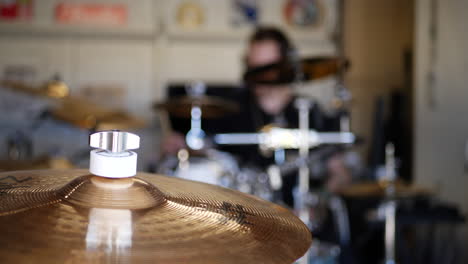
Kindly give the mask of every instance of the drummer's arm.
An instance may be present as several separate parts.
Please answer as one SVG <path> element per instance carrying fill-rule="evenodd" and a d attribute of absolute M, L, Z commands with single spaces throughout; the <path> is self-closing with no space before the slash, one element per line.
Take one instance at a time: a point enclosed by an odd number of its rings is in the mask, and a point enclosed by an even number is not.
<path fill-rule="evenodd" d="M 161 143 L 161 153 L 163 156 L 166 155 L 173 155 L 177 154 L 178 151 L 183 148 L 186 148 L 185 139 L 184 135 L 181 133 L 174 131 L 172 131 L 163 137 Z"/>
<path fill-rule="evenodd" d="M 338 193 L 344 188 L 351 184 L 353 179 L 351 169 L 347 165 L 345 161 L 347 152 L 338 152 L 326 160 L 326 165 L 328 177 L 326 183 L 327 190 L 332 193 Z M 325 114 L 317 105 L 313 112 L 311 117 L 315 123 L 318 131 L 328 132 L 331 131 L 339 131 L 339 116 L 335 115 Z"/>
<path fill-rule="evenodd" d="M 337 153 L 327 160 L 327 166 L 328 176 L 326 184 L 327 190 L 332 193 L 338 193 L 345 188 L 351 184 L 352 180 L 352 175 L 351 171 L 348 167 L 345 162 L 345 153 Z"/>

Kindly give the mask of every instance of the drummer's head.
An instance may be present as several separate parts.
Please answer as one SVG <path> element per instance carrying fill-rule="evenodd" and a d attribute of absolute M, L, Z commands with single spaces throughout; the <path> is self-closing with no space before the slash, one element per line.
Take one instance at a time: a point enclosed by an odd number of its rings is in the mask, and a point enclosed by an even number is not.
<path fill-rule="evenodd" d="M 249 69 L 275 63 L 288 63 L 293 52 L 294 52 L 294 48 L 284 33 L 278 29 L 273 27 L 259 27 L 252 35 L 250 38 L 245 58 L 246 68 Z M 276 114 L 280 113 L 292 98 L 292 89 L 291 85 L 285 84 L 279 84 L 251 83 L 249 86 L 255 96 L 257 103 L 262 110 L 270 114 Z"/>

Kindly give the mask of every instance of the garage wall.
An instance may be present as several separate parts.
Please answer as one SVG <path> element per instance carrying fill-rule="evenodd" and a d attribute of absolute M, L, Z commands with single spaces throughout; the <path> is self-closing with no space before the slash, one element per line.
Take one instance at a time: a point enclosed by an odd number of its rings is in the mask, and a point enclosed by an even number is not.
<path fill-rule="evenodd" d="M 418 0 L 417 4 L 416 21 L 416 37 L 415 108 L 416 115 L 415 138 L 415 170 L 417 182 L 422 185 L 435 186 L 442 198 L 460 205 L 465 214 L 468 213 L 468 197 L 466 189 L 468 185 L 468 173 L 466 145 L 468 138 L 468 107 L 467 103 L 468 93 L 467 82 L 468 54 L 466 50 L 468 43 L 468 32 L 466 32 L 468 3 L 464 1 L 449 0 L 445 1 L 435 1 L 437 4 L 435 12 L 431 11 L 433 7 L 430 1 Z M 432 39 L 430 33 L 431 25 L 435 25 L 436 38 Z M 468 241 L 468 233 L 465 228 L 463 233 L 465 241 Z M 430 81 L 429 74 L 432 70 L 435 81 Z"/>

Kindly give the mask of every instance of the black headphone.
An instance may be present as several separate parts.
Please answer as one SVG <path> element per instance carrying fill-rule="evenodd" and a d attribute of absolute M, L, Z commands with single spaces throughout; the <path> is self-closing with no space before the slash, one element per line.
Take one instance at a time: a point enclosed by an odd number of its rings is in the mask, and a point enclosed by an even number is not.
<path fill-rule="evenodd" d="M 283 62 L 294 61 L 297 54 L 295 47 L 293 46 L 291 42 L 283 31 L 275 27 L 267 26 L 258 27 L 256 31 L 252 34 L 250 38 L 249 43 L 264 41 L 273 41 L 277 43 L 280 49 L 281 61 Z"/>
<path fill-rule="evenodd" d="M 250 44 L 257 42 L 270 41 L 277 43 L 280 53 L 280 60 L 273 64 L 253 68 L 248 68 L 247 61 L 245 64 L 247 67 L 243 75 L 244 80 L 247 84 L 262 83 L 267 83 L 271 82 L 272 84 L 291 83 L 297 79 L 298 62 L 298 58 L 296 50 L 286 35 L 279 29 L 275 27 L 263 26 L 265 27 L 259 27 L 251 36 L 249 40 Z M 263 80 L 261 74 L 271 70 L 277 72 L 278 78 L 277 80 Z"/>

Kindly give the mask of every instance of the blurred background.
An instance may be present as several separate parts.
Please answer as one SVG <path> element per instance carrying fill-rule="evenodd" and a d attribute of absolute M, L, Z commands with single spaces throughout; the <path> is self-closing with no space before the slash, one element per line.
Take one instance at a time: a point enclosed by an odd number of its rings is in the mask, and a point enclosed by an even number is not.
<path fill-rule="evenodd" d="M 385 168 L 385 146 L 388 141 L 394 143 L 398 176 L 406 182 L 432 190 L 434 197 L 443 202 L 445 211 L 427 211 L 409 226 L 442 225 L 428 238 L 419 240 L 418 231 L 401 233 L 397 251 L 401 263 L 466 263 L 468 259 L 460 248 L 468 242 L 468 232 L 462 216 L 468 212 L 468 108 L 466 104 L 468 75 L 464 72 L 468 67 L 468 34 L 466 30 L 468 2 L 453 0 L 308 0 L 171 0 L 97 0 L 0 0 L 0 166 L 0 170 L 32 168 L 87 167 L 89 149 L 86 143 L 90 132 L 105 129 L 122 129 L 134 132 L 141 136 L 142 147 L 139 151 L 139 170 L 154 172 L 161 158 L 160 147 L 167 115 L 153 108 L 155 103 L 168 102 L 171 92 L 194 82 L 203 82 L 211 93 L 241 86 L 248 38 L 258 25 L 276 26 L 287 34 L 296 47 L 298 58 L 335 57 L 349 60 L 347 69 L 326 77 L 307 81 L 295 86 L 295 92 L 316 100 L 327 114 L 337 112 L 338 85 L 346 87 L 350 130 L 361 139 L 353 148 L 354 157 L 365 172 L 362 178 L 376 180 Z M 456 211 L 449 220 L 436 219 L 450 209 Z M 378 257 L 353 263 L 376 263 L 384 257 L 382 252 Z M 99 123 L 98 113 L 109 118 Z M 354 243 L 364 243 L 357 234 Z M 359 254 L 363 255 L 367 246 L 362 246 Z M 427 248 L 436 249 L 429 254 Z"/>

